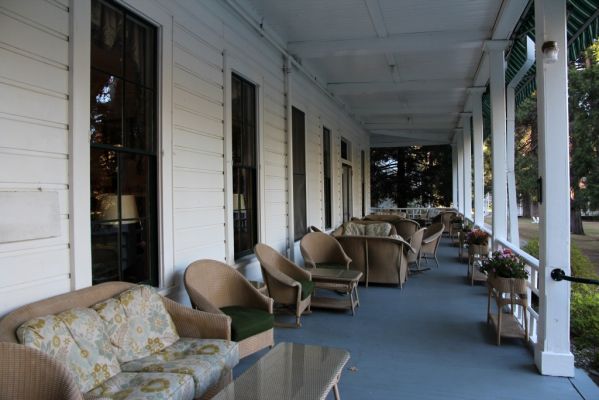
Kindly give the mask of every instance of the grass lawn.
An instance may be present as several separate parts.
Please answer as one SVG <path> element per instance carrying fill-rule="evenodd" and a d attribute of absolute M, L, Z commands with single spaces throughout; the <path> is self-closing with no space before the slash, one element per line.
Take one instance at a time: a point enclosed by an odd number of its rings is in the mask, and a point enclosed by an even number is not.
<path fill-rule="evenodd" d="M 599 222 L 595 221 L 583 221 L 583 225 L 586 235 L 571 235 L 571 240 L 591 261 L 595 267 L 596 272 L 599 274 Z M 521 242 L 521 246 L 523 246 L 527 240 L 538 237 L 539 233 L 539 224 L 532 224 L 530 219 L 526 218 L 519 218 L 519 230 Z"/>

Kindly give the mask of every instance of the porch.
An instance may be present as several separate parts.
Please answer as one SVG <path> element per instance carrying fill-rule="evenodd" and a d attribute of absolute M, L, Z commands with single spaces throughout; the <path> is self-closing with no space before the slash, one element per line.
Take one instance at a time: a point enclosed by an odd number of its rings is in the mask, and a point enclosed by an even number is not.
<path fill-rule="evenodd" d="M 343 400 L 360 399 L 507 399 L 516 400 L 540 399 L 555 400 L 599 398 L 599 388 L 583 370 L 577 370 L 574 378 L 540 376 L 534 363 L 532 350 L 520 339 L 502 339 L 502 346 L 497 346 L 493 329 L 486 324 L 487 290 L 481 283 L 471 286 L 466 277 L 467 264 L 458 262 L 457 248 L 451 245 L 449 239 L 443 238 L 438 252 L 440 264 L 438 269 L 432 264 L 431 270 L 411 276 L 402 290 L 394 286 L 374 285 L 359 288 L 361 304 L 356 314 L 316 310 L 312 314 L 302 317 L 302 329 L 275 329 L 275 342 L 294 342 L 344 348 L 350 352 L 351 356 L 339 382 Z M 233 373 L 238 376 L 266 353 L 262 351 L 242 360 Z M 245 271 L 252 277 L 257 277 L 256 271 Z M 278 316 L 283 322 L 286 316 Z"/>

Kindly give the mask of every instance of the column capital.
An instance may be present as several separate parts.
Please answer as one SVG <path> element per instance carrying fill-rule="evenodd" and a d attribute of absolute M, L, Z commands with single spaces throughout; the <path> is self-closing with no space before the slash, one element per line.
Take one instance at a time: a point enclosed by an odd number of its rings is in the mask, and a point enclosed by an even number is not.
<path fill-rule="evenodd" d="M 486 53 L 496 52 L 503 51 L 506 49 L 511 42 L 510 40 L 486 40 L 484 43 L 483 51 Z"/>

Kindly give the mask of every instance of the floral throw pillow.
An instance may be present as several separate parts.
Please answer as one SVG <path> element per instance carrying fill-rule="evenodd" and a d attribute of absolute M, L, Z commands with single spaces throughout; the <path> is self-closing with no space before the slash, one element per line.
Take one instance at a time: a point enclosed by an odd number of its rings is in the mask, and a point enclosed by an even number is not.
<path fill-rule="evenodd" d="M 80 390 L 86 392 L 101 384 L 121 371 L 120 366 L 104 328 L 103 322 L 94 310 L 88 309 L 72 309 L 56 315 L 50 315 L 33 319 L 22 324 L 17 331 L 17 336 L 20 342 L 25 345 L 41 351 L 56 359 L 71 371 Z"/>
<path fill-rule="evenodd" d="M 122 293 L 116 297 L 103 301 L 92 306 L 98 313 L 105 323 L 105 327 L 107 331 L 118 358 L 121 363 L 145 357 L 175 343 L 179 338 L 174 324 L 162 301 L 161 297 L 154 288 L 144 285 L 139 285 Z"/>

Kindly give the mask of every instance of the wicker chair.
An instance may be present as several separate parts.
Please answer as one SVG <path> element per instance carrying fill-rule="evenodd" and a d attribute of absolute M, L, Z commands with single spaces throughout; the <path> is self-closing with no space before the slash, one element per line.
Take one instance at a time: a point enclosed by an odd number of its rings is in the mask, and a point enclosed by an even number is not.
<path fill-rule="evenodd" d="M 311 268 L 331 268 L 348 269 L 351 262 L 351 258 L 349 258 L 337 240 L 332 236 L 319 232 L 312 232 L 304 236 L 300 242 L 300 248 L 306 267 Z"/>
<path fill-rule="evenodd" d="M 419 259 L 420 261 L 423 257 L 428 264 L 428 259 L 434 259 L 438 268 L 439 266 L 437 255 L 437 251 L 442 235 L 444 231 L 444 227 L 443 223 L 436 223 L 426 228 L 426 229 L 423 235 Z"/>
<path fill-rule="evenodd" d="M 451 226 L 452 220 L 457 214 L 457 212 L 455 211 L 447 211 L 440 213 L 438 217 L 440 221 L 444 226 L 443 233 L 450 233 Z"/>
<path fill-rule="evenodd" d="M 401 236 L 404 240 L 409 241 L 411 236 L 420 228 L 420 224 L 414 220 L 406 219 L 401 220 L 393 223 L 396 229 L 397 234 Z"/>
<path fill-rule="evenodd" d="M 410 237 L 409 243 L 411 247 L 407 254 L 407 258 L 408 266 L 415 264 L 415 268 L 410 268 L 409 271 L 412 272 L 421 272 L 429 268 L 423 269 L 420 268 L 420 254 L 424 232 L 426 231 L 426 228 L 421 228 L 414 233 Z"/>
<path fill-rule="evenodd" d="M 314 289 L 314 284 L 311 278 L 311 274 L 288 259 L 269 246 L 264 244 L 257 244 L 254 249 L 256 255 L 260 263 L 264 279 L 268 289 L 269 295 L 274 299 L 275 303 L 295 307 L 296 327 L 301 327 L 301 322 L 300 320 L 302 313 L 310 307 L 312 293 Z"/>
<path fill-rule="evenodd" d="M 267 347 L 272 347 L 274 343 L 273 325 L 271 316 L 270 328 L 240 340 L 236 338 L 237 319 L 230 311 L 232 307 L 258 313 L 260 318 L 264 317 L 264 313 L 273 314 L 273 300 L 262 294 L 238 271 L 226 264 L 213 260 L 200 260 L 194 262 L 187 267 L 184 276 L 184 284 L 193 306 L 200 310 L 217 314 L 231 314 L 232 322 L 232 339 L 238 341 L 240 359 Z"/>
<path fill-rule="evenodd" d="M 53 358 L 38 350 L 15 343 L 5 342 L 0 342 L 0 399 L 36 399 L 59 400 L 83 400 L 82 395 L 69 370 L 62 364 L 58 362 Z"/>

